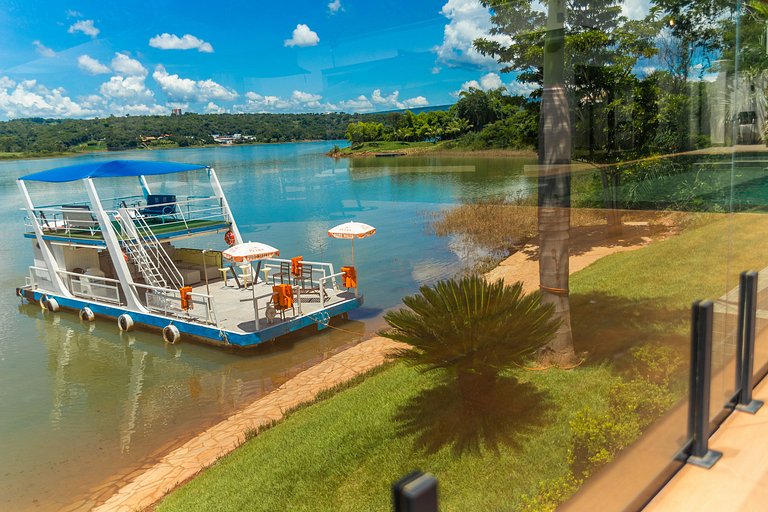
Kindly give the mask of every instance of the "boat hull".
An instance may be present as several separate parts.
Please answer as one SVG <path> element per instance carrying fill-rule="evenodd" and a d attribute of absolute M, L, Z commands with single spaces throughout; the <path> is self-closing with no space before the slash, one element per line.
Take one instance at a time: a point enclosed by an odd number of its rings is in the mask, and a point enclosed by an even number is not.
<path fill-rule="evenodd" d="M 183 336 L 189 336 L 210 344 L 238 348 L 248 348 L 315 325 L 320 330 L 328 327 L 331 318 L 335 318 L 359 307 L 363 304 L 363 296 L 357 297 L 334 304 L 314 313 L 297 317 L 271 325 L 252 333 L 241 333 L 220 329 L 216 327 L 173 317 L 167 317 L 157 314 L 132 311 L 127 309 L 89 301 L 74 297 L 66 297 L 38 289 L 16 288 L 17 295 L 33 303 L 39 303 L 43 297 L 55 299 L 61 308 L 78 311 L 85 307 L 90 308 L 97 317 L 112 318 L 116 320 L 123 313 L 131 316 L 136 327 L 162 330 L 169 325 L 174 325 Z"/>

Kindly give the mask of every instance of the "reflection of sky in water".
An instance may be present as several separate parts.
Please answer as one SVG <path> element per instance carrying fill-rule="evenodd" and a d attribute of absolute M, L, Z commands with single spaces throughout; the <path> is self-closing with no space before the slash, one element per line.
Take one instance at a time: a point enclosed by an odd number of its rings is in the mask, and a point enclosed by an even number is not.
<path fill-rule="evenodd" d="M 0 163 L 0 217 L 0 234 L 6 242 L 0 245 L 2 293 L 0 299 L 0 428 L 0 504 L 2 510 L 50 509 L 69 503 L 111 477 L 132 470 L 257 396 L 268 392 L 307 366 L 329 356 L 357 338 L 345 332 L 328 330 L 316 335 L 285 339 L 254 353 L 236 354 L 198 345 L 165 346 L 157 333 L 138 331 L 123 335 L 107 320 L 84 326 L 74 314 L 44 315 L 36 304 L 19 307 L 12 289 L 22 283 L 31 258 L 31 242 L 22 238 L 21 200 L 14 179 L 20 175 L 72 163 L 116 157 L 103 154 L 72 158 Z M 367 304 L 354 317 L 368 322 L 351 321 L 343 328 L 361 333 L 379 328 L 381 311 L 398 306 L 403 295 L 414 293 L 418 287 L 452 275 L 474 256 L 459 240 L 434 237 L 429 228 L 431 214 L 460 201 L 476 197 L 515 193 L 531 186 L 521 175 L 522 162 L 518 160 L 417 157 L 336 161 L 322 155 L 333 143 L 316 143 L 134 152 L 117 157 L 191 162 L 214 165 L 246 240 L 261 241 L 279 247 L 282 255 L 334 262 L 337 267 L 350 261 L 350 241 L 328 239 L 327 228 L 353 219 L 377 226 L 377 236 L 355 242 L 355 255 Z M 31 185 L 36 204 L 86 199 L 79 183 L 50 186 Z M 208 192 L 195 184 L 204 176 L 192 173 L 169 176 L 167 180 L 149 179 L 154 191 L 196 195 Z M 135 181 L 98 180 L 97 187 L 105 198 L 139 193 Z M 187 240 L 182 244 L 200 248 L 223 249 L 221 234 Z"/>

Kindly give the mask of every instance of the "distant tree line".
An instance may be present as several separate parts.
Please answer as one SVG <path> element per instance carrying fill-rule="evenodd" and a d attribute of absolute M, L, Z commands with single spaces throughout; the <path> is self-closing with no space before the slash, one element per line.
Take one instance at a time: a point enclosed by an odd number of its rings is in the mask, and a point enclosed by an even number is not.
<path fill-rule="evenodd" d="M 455 145 L 476 149 L 489 148 L 513 148 L 536 147 L 538 103 L 532 99 L 510 95 L 504 87 L 487 91 L 476 88 L 461 92 L 457 103 L 445 111 L 429 111 L 416 114 L 410 111 L 389 113 L 380 121 L 354 121 L 348 125 L 345 136 L 353 145 L 365 142 L 380 141 L 428 142 L 455 141 Z"/>
<path fill-rule="evenodd" d="M 161 137 L 180 146 L 196 146 L 214 143 L 211 134 L 231 134 L 238 133 L 249 136 L 249 142 L 287 142 L 305 140 L 324 140 L 343 139 L 348 125 L 356 121 L 383 121 L 387 114 L 350 114 L 340 113 L 318 114 L 199 114 L 190 113 L 179 116 L 134 116 L 99 118 L 86 120 L 29 118 L 0 122 L 0 152 L 37 153 L 51 153 L 79 151 L 97 142 L 110 150 L 132 149 L 142 146 L 142 137 Z"/>

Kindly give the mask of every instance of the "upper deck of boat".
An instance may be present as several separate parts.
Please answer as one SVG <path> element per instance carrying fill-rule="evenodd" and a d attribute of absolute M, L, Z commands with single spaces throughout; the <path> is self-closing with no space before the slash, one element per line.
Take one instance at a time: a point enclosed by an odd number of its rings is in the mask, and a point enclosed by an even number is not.
<path fill-rule="evenodd" d="M 129 217 L 142 236 L 149 236 L 161 240 L 169 240 L 229 230 L 229 225 L 221 202 L 213 196 L 202 196 L 179 198 L 173 195 L 150 196 L 146 198 L 139 196 L 115 198 L 111 200 L 114 204 L 113 209 L 104 210 L 111 226 L 120 239 L 125 238 L 124 217 Z M 105 246 L 103 229 L 89 203 L 82 202 L 71 204 L 36 207 L 33 211 L 44 239 L 64 243 L 74 243 L 86 245 Z M 26 218 L 25 238 L 34 238 L 35 234 L 30 219 Z M 159 196 L 162 201 L 149 201 Z"/>
<path fill-rule="evenodd" d="M 225 231 L 229 228 L 229 224 L 223 220 L 204 220 L 200 219 L 183 222 L 173 222 L 153 224 L 148 224 L 151 231 L 158 240 L 168 240 Z M 77 229 L 73 230 L 64 225 L 47 225 L 42 223 L 43 239 L 60 242 L 99 246 L 104 246 L 104 236 L 99 228 L 88 230 Z M 30 238 L 35 238 L 35 232 L 26 230 L 23 237 Z M 112 222 L 113 227 L 119 235 L 121 228 L 117 222 Z"/>

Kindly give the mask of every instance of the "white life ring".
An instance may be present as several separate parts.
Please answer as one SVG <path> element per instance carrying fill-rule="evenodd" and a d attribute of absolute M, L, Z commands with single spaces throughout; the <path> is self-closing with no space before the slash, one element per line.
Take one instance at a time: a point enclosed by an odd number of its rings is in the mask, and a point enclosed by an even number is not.
<path fill-rule="evenodd" d="M 45 303 L 45 307 L 51 312 L 58 312 L 59 310 L 59 305 L 56 299 L 51 297 L 50 297 L 46 299 Z"/>
<path fill-rule="evenodd" d="M 95 315 L 93 311 L 88 307 L 86 306 L 81 309 L 79 313 L 79 316 L 82 321 L 89 322 L 93 322 L 95 319 Z"/>
<path fill-rule="evenodd" d="M 181 336 L 179 329 L 174 325 L 170 324 L 164 328 L 162 333 L 163 335 L 163 339 L 167 342 L 171 344 L 176 344 L 180 340 Z"/>
<path fill-rule="evenodd" d="M 131 316 L 127 314 L 121 314 L 118 318 L 118 326 L 121 331 L 132 331 L 134 324 L 134 322 Z"/>

